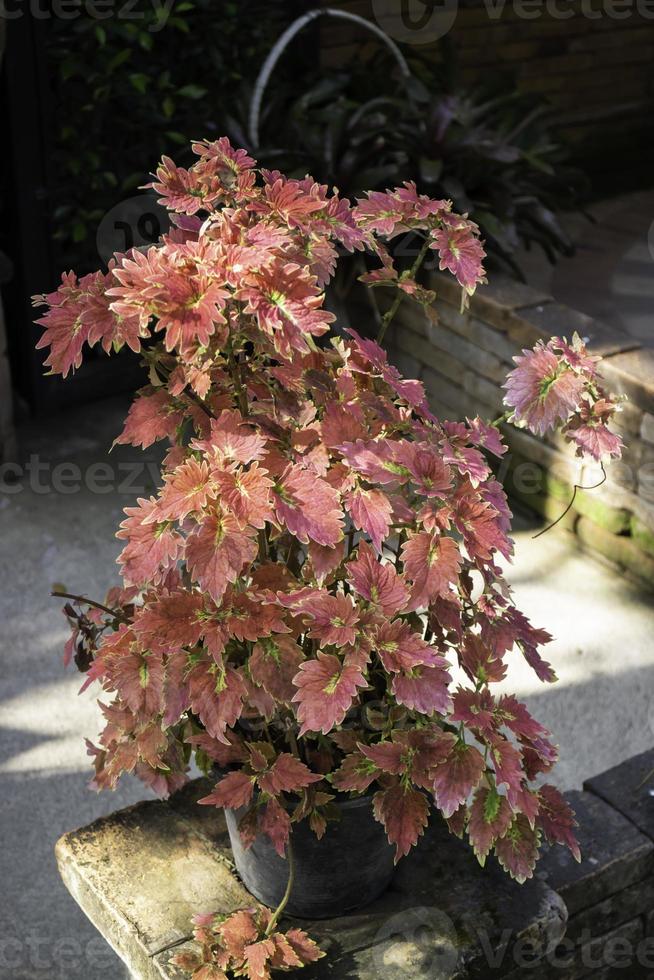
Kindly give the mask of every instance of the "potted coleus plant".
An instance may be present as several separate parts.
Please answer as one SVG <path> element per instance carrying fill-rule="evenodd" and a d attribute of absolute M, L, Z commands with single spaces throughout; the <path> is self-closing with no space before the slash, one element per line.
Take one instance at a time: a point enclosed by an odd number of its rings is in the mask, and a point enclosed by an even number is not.
<path fill-rule="evenodd" d="M 395 863 L 419 841 L 431 812 L 440 813 L 455 834 L 467 836 L 481 864 L 491 852 L 520 883 L 532 875 L 541 838 L 567 845 L 578 857 L 573 815 L 555 786 L 539 782 L 558 757 L 546 731 L 514 696 L 492 693 L 517 649 L 546 683 L 555 675 L 537 649 L 551 638 L 516 609 L 497 559 L 511 557 L 510 510 L 488 460 L 505 452 L 498 425 L 506 418 L 540 433 L 557 426 L 576 447 L 597 459 L 620 454 L 620 441 L 606 426 L 617 404 L 601 387 L 595 361 L 580 342 L 555 339 L 520 356 L 506 384 L 507 415 L 496 421 L 440 422 L 429 409 L 421 383 L 403 379 L 378 344 L 352 331 L 344 338 L 328 334 L 332 318 L 322 303 L 340 248 L 365 250 L 379 261 L 367 283 L 399 290 L 382 321 L 381 340 L 401 300 L 430 306 L 434 298 L 415 279 L 430 248 L 461 283 L 464 302 L 484 276 L 476 225 L 407 185 L 351 204 L 322 185 L 255 168 L 254 161 L 224 139 L 193 145 L 199 161 L 187 171 L 165 157 L 153 182 L 175 225 L 156 246 L 116 256 L 109 270 L 78 278 L 68 273 L 57 291 L 36 301 L 48 305 L 40 346 L 50 348 L 46 364 L 65 375 L 80 364 L 84 344 L 141 351 L 149 373 L 117 441 L 144 447 L 167 439 L 160 489 L 127 510 L 117 536 L 126 543 L 119 559 L 124 581 L 101 603 L 73 595 L 64 609 L 74 628 L 65 652 L 104 692 L 105 729 L 89 751 L 95 761 L 95 788 L 113 788 L 123 772 L 133 772 L 164 797 L 185 784 L 192 754 L 204 772 L 215 772 L 215 788 L 200 802 L 226 810 L 238 870 L 255 897 L 280 908 L 243 910 L 226 920 L 203 917 L 196 923 L 200 952 L 179 961 L 199 977 L 264 976 L 314 960 L 320 952 L 300 930 L 277 931 L 281 910 L 318 916 L 368 901 L 387 885 Z M 383 243 L 409 230 L 425 239 L 410 272 L 398 273 Z"/>

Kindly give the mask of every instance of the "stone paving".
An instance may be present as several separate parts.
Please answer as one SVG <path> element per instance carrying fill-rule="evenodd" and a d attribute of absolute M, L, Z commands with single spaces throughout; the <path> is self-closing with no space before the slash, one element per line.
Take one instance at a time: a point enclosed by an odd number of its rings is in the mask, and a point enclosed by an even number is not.
<path fill-rule="evenodd" d="M 141 785 L 128 779 L 114 794 L 96 795 L 87 789 L 89 769 L 82 736 L 94 737 L 98 729 L 98 713 L 91 693 L 77 698 L 80 675 L 63 670 L 60 657 L 67 630 L 57 602 L 48 596 L 54 582 L 71 589 L 100 597 L 113 580 L 118 543 L 113 536 L 124 506 L 153 489 L 157 454 L 142 454 L 119 447 L 107 458 L 107 450 L 118 432 L 127 407 L 120 401 L 104 402 L 23 429 L 19 434 L 22 456 L 32 468 L 0 491 L 0 532 L 3 587 L 0 596 L 2 679 L 0 698 L 0 881 L 0 980 L 121 980 L 125 971 L 66 892 L 56 873 L 53 846 L 60 834 L 149 795 Z M 520 606 L 540 625 L 546 626 L 557 636 L 548 653 L 561 678 L 559 686 L 542 688 L 516 654 L 508 686 L 524 694 L 537 717 L 551 727 L 563 750 L 557 779 L 564 789 L 579 787 L 583 780 L 652 745 L 654 674 L 654 612 L 650 599 L 607 568 L 576 551 L 571 538 L 553 533 L 532 541 L 532 529 L 523 521 L 517 534 L 516 561 L 510 575 Z M 114 480 L 96 465 L 108 461 L 113 468 Z"/>

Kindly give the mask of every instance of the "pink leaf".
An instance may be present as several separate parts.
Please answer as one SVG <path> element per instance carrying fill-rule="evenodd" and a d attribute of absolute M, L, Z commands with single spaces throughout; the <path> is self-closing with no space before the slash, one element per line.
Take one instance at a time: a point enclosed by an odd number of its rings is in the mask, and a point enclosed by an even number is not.
<path fill-rule="evenodd" d="M 495 853 L 502 867 L 520 884 L 533 876 L 533 871 L 537 861 L 539 844 L 539 836 L 537 831 L 531 828 L 527 820 L 522 814 L 518 814 L 504 836 L 495 843 Z"/>
<path fill-rule="evenodd" d="M 358 488 L 347 495 L 345 504 L 355 526 L 360 530 L 369 535 L 377 551 L 381 551 L 382 542 L 387 538 L 392 517 L 392 507 L 386 495 L 380 490 Z"/>
<path fill-rule="evenodd" d="M 297 715 L 301 724 L 300 735 L 308 731 L 322 731 L 325 735 L 334 727 L 342 722 L 354 699 L 358 688 L 365 687 L 367 682 L 357 667 L 343 665 L 337 657 L 319 652 L 317 659 L 305 661 L 294 679 L 294 683 L 298 689 L 292 700 L 298 703 Z"/>
<path fill-rule="evenodd" d="M 360 542 L 357 551 L 357 559 L 347 564 L 347 579 L 358 595 L 375 605 L 379 605 L 387 617 L 394 615 L 405 607 L 408 599 L 408 590 L 392 565 L 380 562 L 370 546 L 364 542 Z"/>
<path fill-rule="evenodd" d="M 389 788 L 376 793 L 373 799 L 374 818 L 384 825 L 390 843 L 396 845 L 395 864 L 399 861 L 419 839 L 428 823 L 429 806 L 425 794 L 415 789 L 405 787 L 398 782 Z"/>
<path fill-rule="evenodd" d="M 461 557 L 456 543 L 453 539 L 424 531 L 411 535 L 402 548 L 402 558 L 405 576 L 413 583 L 411 603 L 413 608 L 427 605 L 434 599 L 448 594 L 452 585 L 457 581 L 461 564 Z"/>
<path fill-rule="evenodd" d="M 210 794 L 197 802 L 203 805 L 211 805 L 221 808 L 238 809 L 248 804 L 251 800 L 254 788 L 254 777 L 242 771 L 235 771 L 229 773 L 218 783 Z"/>
<path fill-rule="evenodd" d="M 219 602 L 229 583 L 234 583 L 242 571 L 244 566 L 252 562 L 256 556 L 258 548 L 254 529 L 249 527 L 241 528 L 235 518 L 228 514 L 218 511 L 208 515 L 189 536 L 186 543 L 186 561 L 191 575 L 211 596 L 215 602 Z"/>
<path fill-rule="evenodd" d="M 459 806 L 466 802 L 471 792 L 477 787 L 485 769 L 484 759 L 480 752 L 473 746 L 459 742 L 453 748 L 447 760 L 435 769 L 433 786 L 437 804 L 446 818 L 452 816 Z"/>

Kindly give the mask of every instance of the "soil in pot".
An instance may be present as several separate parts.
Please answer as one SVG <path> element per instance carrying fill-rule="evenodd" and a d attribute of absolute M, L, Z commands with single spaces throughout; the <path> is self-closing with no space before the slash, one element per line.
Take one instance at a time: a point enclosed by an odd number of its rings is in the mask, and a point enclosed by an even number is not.
<path fill-rule="evenodd" d="M 341 820 L 329 822 L 322 840 L 317 839 L 305 820 L 293 826 L 291 837 L 295 870 L 293 887 L 286 910 L 288 914 L 309 918 L 326 918 L 359 908 L 371 902 L 387 888 L 393 876 L 395 848 L 388 843 L 383 827 L 373 818 L 371 796 L 340 801 Z M 238 830 L 238 822 L 246 811 L 245 807 L 240 810 L 225 810 L 225 814 L 237 871 L 248 890 L 263 903 L 274 908 L 280 903 L 288 884 L 289 862 L 278 855 L 267 837 L 259 835 L 249 849 L 243 849 Z"/>

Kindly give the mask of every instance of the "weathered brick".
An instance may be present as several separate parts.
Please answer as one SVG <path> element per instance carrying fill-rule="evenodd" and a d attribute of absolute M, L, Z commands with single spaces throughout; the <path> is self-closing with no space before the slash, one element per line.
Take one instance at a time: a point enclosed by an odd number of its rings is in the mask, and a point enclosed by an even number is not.
<path fill-rule="evenodd" d="M 630 530 L 632 516 L 629 510 L 610 506 L 594 495 L 593 491 L 577 490 L 575 498 L 575 509 L 578 513 L 590 518 L 596 524 L 615 534 L 627 534 Z M 545 480 L 545 491 L 564 503 L 571 501 L 573 490 L 572 485 L 558 479 L 550 473 L 546 473 Z"/>
<path fill-rule="evenodd" d="M 585 784 L 584 791 L 569 791 L 565 795 L 575 813 L 578 824 L 576 831 L 582 856 L 581 862 L 576 862 L 568 850 L 560 846 L 551 846 L 542 856 L 537 871 L 565 900 L 571 925 L 581 915 L 581 925 L 576 931 L 575 942 L 586 920 L 588 910 L 595 908 L 609 896 L 620 895 L 627 889 L 644 882 L 651 888 L 654 884 L 654 845 L 647 835 L 633 825 L 629 818 L 609 801 L 592 790 L 593 779 Z M 602 933 L 632 916 L 626 913 L 622 919 L 607 919 L 606 926 L 592 931 Z M 639 912 L 648 907 L 646 903 L 640 907 Z M 614 914 L 621 916 L 619 908 Z"/>
<path fill-rule="evenodd" d="M 654 805 L 651 791 L 654 787 L 654 748 L 630 758 L 618 765 L 585 781 L 584 789 L 602 799 L 624 816 L 647 837 L 654 840 Z"/>
<path fill-rule="evenodd" d="M 631 534 L 634 541 L 638 547 L 649 554 L 654 556 L 654 532 L 636 516 L 632 514 L 630 525 Z"/>
<path fill-rule="evenodd" d="M 640 429 L 640 435 L 643 440 L 648 443 L 654 446 L 654 414 L 647 412 L 642 415 L 642 421 Z"/>
<path fill-rule="evenodd" d="M 576 331 L 580 336 L 589 338 L 588 346 L 591 351 L 602 356 L 607 356 L 641 347 L 640 341 L 594 318 L 556 302 L 551 303 L 541 304 L 520 310 L 520 317 L 538 330 L 543 337 L 558 336 L 570 337 Z"/>
<path fill-rule="evenodd" d="M 618 354 L 606 359 L 602 365 L 602 372 L 610 388 L 618 394 L 625 394 L 630 398 L 641 408 L 650 414 L 654 414 L 654 350 L 642 349 Z"/>
<path fill-rule="evenodd" d="M 654 587 L 654 557 L 644 552 L 632 538 L 624 535 L 616 535 L 595 524 L 588 517 L 580 517 L 576 527 L 576 532 L 583 544 L 591 550 L 599 553 L 634 577 L 649 588 Z"/>

